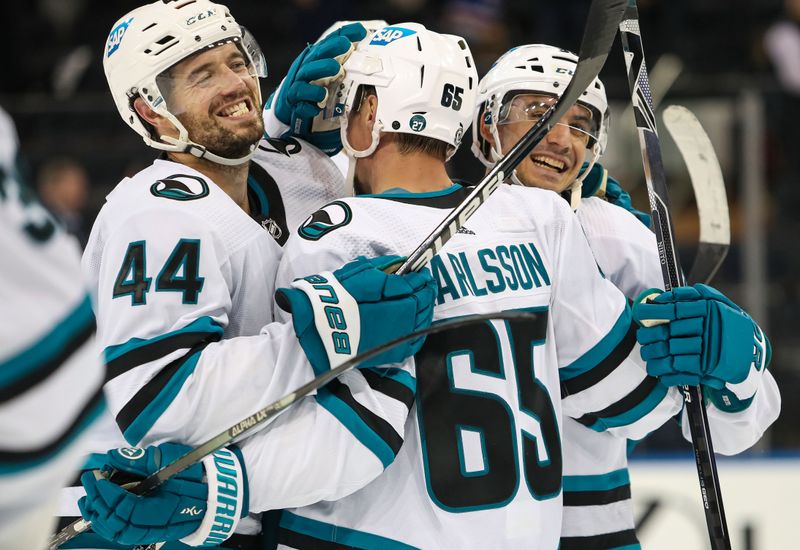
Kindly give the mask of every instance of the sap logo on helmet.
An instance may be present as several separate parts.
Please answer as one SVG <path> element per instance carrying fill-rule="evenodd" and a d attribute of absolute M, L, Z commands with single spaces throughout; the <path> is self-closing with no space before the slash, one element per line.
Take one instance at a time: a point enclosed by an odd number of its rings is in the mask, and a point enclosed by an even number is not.
<path fill-rule="evenodd" d="M 187 27 L 192 25 L 216 14 L 216 9 L 209 9 L 199 13 L 187 19 L 186 24 Z"/>
<path fill-rule="evenodd" d="M 134 18 L 132 17 L 118 24 L 110 33 L 107 42 L 107 58 L 111 56 L 119 47 L 126 31 L 128 27 Z"/>
<path fill-rule="evenodd" d="M 385 46 L 401 38 L 415 34 L 416 34 L 416 31 L 410 29 L 399 27 L 387 27 L 377 31 L 370 42 L 371 45 Z"/>

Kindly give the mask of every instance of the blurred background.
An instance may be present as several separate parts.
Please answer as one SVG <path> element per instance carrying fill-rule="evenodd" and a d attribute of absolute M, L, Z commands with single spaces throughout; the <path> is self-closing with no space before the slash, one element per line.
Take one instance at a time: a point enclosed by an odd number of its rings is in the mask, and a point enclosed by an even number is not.
<path fill-rule="evenodd" d="M 638 0 L 640 22 L 653 91 L 662 108 L 673 103 L 685 104 L 697 114 L 713 141 L 724 173 L 731 213 L 732 247 L 714 284 L 747 309 L 765 329 L 773 344 L 771 368 L 783 395 L 782 416 L 749 455 L 757 457 L 800 456 L 800 432 L 794 421 L 800 417 L 800 351 L 800 315 L 800 141 L 793 128 L 800 125 L 800 0 Z M 106 86 L 101 58 L 107 34 L 118 17 L 144 2 L 128 0 L 31 0 L 5 5 L 6 31 L 0 34 L 0 50 L 7 52 L 0 78 L 0 103 L 15 119 L 30 182 L 65 227 L 84 243 L 95 215 L 111 188 L 123 177 L 149 164 L 157 154 L 121 123 Z M 268 60 L 270 76 L 262 85 L 268 95 L 277 85 L 294 57 L 335 20 L 384 19 L 391 23 L 416 20 L 437 31 L 463 35 L 470 44 L 481 76 L 496 58 L 512 46 L 527 43 L 546 43 L 577 51 L 590 0 L 285 0 L 279 2 L 228 0 L 233 15 L 257 37 Z M 601 75 L 611 100 L 612 119 L 609 146 L 602 162 L 631 193 L 636 207 L 649 211 L 621 49 L 617 42 Z M 686 169 L 666 130 L 661 135 L 683 267 L 690 267 L 698 236 L 697 215 Z M 672 424 L 637 446 L 633 457 L 685 456 L 691 451 Z M 450 167 L 453 176 L 476 182 L 484 171 L 469 151 L 468 138 Z M 745 525 L 747 548 L 768 548 Z"/>

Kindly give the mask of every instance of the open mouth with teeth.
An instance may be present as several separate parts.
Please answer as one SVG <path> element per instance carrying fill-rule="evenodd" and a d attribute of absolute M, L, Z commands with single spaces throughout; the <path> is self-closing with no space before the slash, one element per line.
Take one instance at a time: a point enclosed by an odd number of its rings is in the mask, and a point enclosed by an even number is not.
<path fill-rule="evenodd" d="M 251 113 L 253 109 L 250 99 L 242 99 L 242 100 L 227 106 L 217 111 L 216 115 L 225 118 L 237 118 L 245 116 Z"/>
<path fill-rule="evenodd" d="M 546 156 L 538 155 L 534 155 L 530 157 L 533 163 L 538 166 L 554 171 L 560 174 L 565 172 L 568 168 L 566 164 L 562 161 L 551 158 Z"/>

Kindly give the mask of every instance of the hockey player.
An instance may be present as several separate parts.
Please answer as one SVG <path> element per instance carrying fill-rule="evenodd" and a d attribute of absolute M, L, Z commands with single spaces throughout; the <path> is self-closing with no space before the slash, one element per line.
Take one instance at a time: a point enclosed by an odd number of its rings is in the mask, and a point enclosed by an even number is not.
<path fill-rule="evenodd" d="M 350 345 L 331 348 L 315 328 L 325 313 L 314 290 L 292 294 L 293 323 L 273 323 L 275 273 L 290 227 L 323 201 L 340 193 L 341 177 L 329 158 L 299 140 L 260 140 L 263 132 L 258 78 L 264 75 L 266 64 L 256 43 L 222 5 L 200 0 L 192 2 L 154 2 L 132 11 L 115 23 L 106 45 L 103 68 L 122 119 L 151 146 L 166 153 L 151 166 L 121 182 L 108 197 L 92 231 L 82 265 L 98 310 L 98 332 L 108 366 L 105 388 L 117 426 L 95 450 L 169 440 L 187 444 L 200 443 L 311 379 L 337 361 L 430 323 L 434 284 L 429 274 L 388 275 L 381 270 L 394 259 L 358 260 L 328 275 L 342 303 Z M 268 447 L 279 465 L 285 463 L 296 469 L 286 483 L 299 476 L 315 497 L 305 501 L 299 486 L 289 496 L 310 503 L 350 492 L 382 471 L 385 464 L 358 440 L 368 434 L 379 441 L 383 424 L 401 423 L 393 397 L 365 383 L 356 387 L 340 384 L 351 401 L 333 395 L 310 398 L 276 420 L 275 425 L 307 435 L 321 432 L 325 437 L 307 439 L 320 445 L 294 455 L 279 443 Z M 196 544 L 213 539 L 214 513 L 206 523 L 192 513 L 160 528 Z M 317 55 L 325 59 L 330 52 L 309 47 L 284 81 L 287 95 L 300 88 L 310 73 L 320 77 Z M 306 476 L 301 466 L 315 452 L 340 456 L 338 475 Z M 135 450 L 119 451 L 124 458 L 158 466 L 181 452 L 173 448 L 153 455 Z M 362 367 L 398 362 L 419 348 L 419 340 L 382 355 Z M 239 492 L 234 524 L 248 507 Z M 238 451 L 225 457 L 242 476 Z M 322 46 L 336 45 L 350 38 L 341 32 Z M 204 463 L 206 477 L 214 479 L 215 460 Z M 244 534 L 258 531 L 246 518 L 240 523 Z M 295 106 L 296 98 L 279 96 L 277 100 Z M 392 319 L 393 323 L 376 323 L 375 319 Z M 99 547 L 108 543 L 84 540 Z"/>
<path fill-rule="evenodd" d="M 0 108 L 0 255 L 4 259 L 0 277 L 0 437 L 0 548 L 26 550 L 43 548 L 52 525 L 58 489 L 76 474 L 87 445 L 86 434 L 104 407 L 102 392 L 103 368 L 94 344 L 95 320 L 85 288 L 80 283 L 79 245 L 62 231 L 21 181 L 16 165 L 17 139 L 10 117 Z"/>
<path fill-rule="evenodd" d="M 599 430 L 638 439 L 680 409 L 680 396 L 646 373 L 632 352 L 632 317 L 624 296 L 599 274 L 577 220 L 563 201 L 548 191 L 506 186 L 498 190 L 429 265 L 440 284 L 435 318 L 442 319 L 497 309 L 533 309 L 541 315 L 536 322 L 490 323 L 428 339 L 412 362 L 414 368 L 393 387 L 397 393 L 417 392 L 415 408 L 406 423 L 406 441 L 393 464 L 368 486 L 344 498 L 283 512 L 279 539 L 283 547 L 556 548 L 561 520 L 561 414 Z M 379 29 L 345 64 L 343 145 L 351 157 L 358 197 L 333 202 L 309 218 L 287 244 L 278 280 L 286 284 L 303 271 L 325 269 L 351 254 L 411 251 L 467 192 L 449 181 L 443 163 L 458 145 L 471 116 L 477 80 L 467 45 L 457 37 L 438 35 L 412 23 Z M 680 360 L 694 360 L 694 375 L 706 380 L 720 375 L 717 358 L 701 352 L 703 344 L 754 346 L 715 322 L 720 309 L 715 301 L 688 322 L 706 326 Z M 262 509 L 276 506 L 269 481 L 270 461 L 247 462 L 252 506 Z M 675 359 L 660 349 L 687 344 L 660 328 L 639 331 L 653 364 Z M 101 521 L 114 508 L 100 494 L 88 496 Z M 725 318 L 742 320 L 752 341 L 753 323 L 732 307 Z M 696 306 L 679 293 L 666 307 Z M 737 372 L 750 370 L 752 360 L 745 356 L 736 363 Z"/>
<path fill-rule="evenodd" d="M 663 285 L 655 235 L 622 207 L 592 196 L 608 176 L 604 169 L 595 163 L 602 151 L 608 118 L 608 106 L 602 82 L 597 78 L 569 114 L 547 134 L 545 138 L 520 165 L 512 176 L 514 183 L 555 191 L 571 201 L 602 273 L 632 300 L 645 290 Z M 596 548 L 638 547 L 631 504 L 625 441 L 606 432 L 597 432 L 571 418 L 565 418 L 563 427 L 564 475 L 564 516 L 561 550 Z M 473 123 L 473 153 L 488 167 L 492 167 L 518 140 L 567 85 L 578 58 L 570 52 L 546 45 L 526 45 L 511 50 L 497 61 L 479 84 L 479 100 Z M 736 454 L 753 445 L 777 417 L 780 407 L 780 397 L 772 375 L 763 368 L 753 371 L 753 379 L 735 395 L 727 390 L 704 386 L 715 451 L 725 454 Z M 689 439 L 688 422 L 684 419 L 682 426 L 684 436 Z M 659 375 L 675 374 L 670 370 Z M 619 188 L 611 179 L 609 185 Z"/>

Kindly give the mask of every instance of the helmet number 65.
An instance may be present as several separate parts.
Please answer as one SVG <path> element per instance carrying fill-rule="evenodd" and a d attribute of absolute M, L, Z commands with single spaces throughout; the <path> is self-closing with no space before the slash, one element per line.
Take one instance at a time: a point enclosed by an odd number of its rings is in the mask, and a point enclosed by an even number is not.
<path fill-rule="evenodd" d="M 445 107 L 452 107 L 452 110 L 459 111 L 462 105 L 462 96 L 464 89 L 458 86 L 452 84 L 446 83 L 443 88 L 443 91 L 441 99 L 441 105 Z"/>

